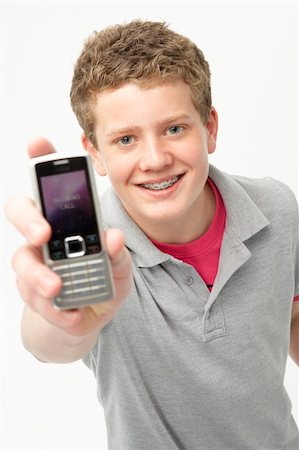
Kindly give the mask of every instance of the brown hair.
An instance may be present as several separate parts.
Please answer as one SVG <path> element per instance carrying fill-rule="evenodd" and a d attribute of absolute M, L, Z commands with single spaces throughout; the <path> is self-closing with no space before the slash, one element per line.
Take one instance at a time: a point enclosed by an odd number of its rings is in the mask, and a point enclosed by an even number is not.
<path fill-rule="evenodd" d="M 195 44 L 186 37 L 173 31 L 163 22 L 155 22 L 136 20 L 122 25 L 115 25 L 98 32 L 94 32 L 87 40 L 75 66 L 70 95 L 72 107 L 83 130 L 92 143 L 97 147 L 94 131 L 93 105 L 96 101 L 96 95 L 104 90 L 115 89 L 128 82 L 136 83 L 142 87 L 147 88 L 160 83 L 181 79 L 191 88 L 192 100 L 202 119 L 204 124 L 208 121 L 211 105 L 210 70 L 202 52 Z"/>

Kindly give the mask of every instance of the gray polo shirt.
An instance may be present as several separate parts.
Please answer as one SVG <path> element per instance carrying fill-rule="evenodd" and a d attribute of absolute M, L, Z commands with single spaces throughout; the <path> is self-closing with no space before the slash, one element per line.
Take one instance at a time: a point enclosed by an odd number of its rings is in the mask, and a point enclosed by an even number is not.
<path fill-rule="evenodd" d="M 294 296 L 299 294 L 298 267 L 298 223 L 297 204 L 293 193 L 282 183 L 269 178 L 257 179 L 229 176 L 210 165 L 210 176 L 217 186 L 224 200 L 227 216 L 217 276 L 211 293 L 193 267 L 159 251 L 127 215 L 116 195 L 109 189 L 102 198 L 102 210 L 107 226 L 120 228 L 125 232 L 127 246 L 133 257 L 134 285 L 129 297 L 111 322 L 101 331 L 97 344 L 84 361 L 94 371 L 97 381 L 99 399 L 104 408 L 107 427 L 109 450 L 299 450 L 298 430 L 291 414 L 291 404 L 283 384 L 289 344 L 291 310 Z"/>

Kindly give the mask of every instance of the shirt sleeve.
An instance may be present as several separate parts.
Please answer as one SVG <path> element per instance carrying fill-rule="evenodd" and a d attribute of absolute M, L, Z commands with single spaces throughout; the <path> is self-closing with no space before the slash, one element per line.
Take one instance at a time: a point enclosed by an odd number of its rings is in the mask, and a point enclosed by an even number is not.
<path fill-rule="evenodd" d="M 299 218 L 298 209 L 298 204 L 296 200 L 296 218 L 294 230 L 294 245 L 293 249 L 294 261 L 294 282 L 295 280 L 294 287 L 294 301 L 299 301 L 299 221 L 298 216 Z"/>
<path fill-rule="evenodd" d="M 280 181 L 278 181 L 284 200 L 286 208 L 286 215 L 289 227 L 289 232 L 291 236 L 292 242 L 292 248 L 293 276 L 293 287 L 294 285 L 293 299 L 295 302 L 299 301 L 299 214 L 298 201 L 295 194 L 288 185 Z"/>

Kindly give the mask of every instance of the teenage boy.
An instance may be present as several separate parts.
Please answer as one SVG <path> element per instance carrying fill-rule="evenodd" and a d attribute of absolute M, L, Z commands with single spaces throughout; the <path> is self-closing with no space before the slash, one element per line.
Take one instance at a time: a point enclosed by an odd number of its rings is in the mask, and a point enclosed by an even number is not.
<path fill-rule="evenodd" d="M 209 67 L 201 51 L 188 39 L 172 31 L 163 23 L 134 21 L 128 24 L 114 26 L 92 35 L 87 41 L 75 67 L 71 93 L 72 106 L 83 129 L 82 144 L 93 158 L 94 166 L 100 176 L 109 175 L 112 186 L 101 199 L 102 212 L 107 227 L 106 242 L 112 264 L 116 287 L 116 298 L 104 304 L 77 310 L 59 312 L 52 307 L 51 299 L 61 288 L 61 280 L 43 264 L 39 247 L 49 239 L 51 229 L 30 200 L 25 198 L 14 199 L 7 206 L 8 217 L 29 241 L 15 253 L 13 262 L 20 292 L 26 304 L 22 325 L 24 346 L 43 362 L 68 362 L 83 358 L 97 378 L 99 399 L 105 410 L 109 448 L 116 450 L 160 450 L 164 449 L 209 450 L 294 450 L 299 448 L 298 430 L 291 414 L 291 405 L 283 383 L 288 350 L 298 365 L 299 358 L 299 292 L 298 269 L 298 217 L 295 197 L 285 185 L 272 179 L 252 179 L 230 176 L 209 165 L 208 155 L 215 151 L 218 119 L 211 100 Z M 40 139 L 30 145 L 29 154 L 34 156 L 55 151 L 48 141 Z"/>

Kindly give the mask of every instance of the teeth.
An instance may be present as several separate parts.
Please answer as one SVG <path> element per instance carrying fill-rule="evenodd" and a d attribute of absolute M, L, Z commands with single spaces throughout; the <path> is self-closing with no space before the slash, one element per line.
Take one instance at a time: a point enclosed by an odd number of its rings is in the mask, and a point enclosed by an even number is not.
<path fill-rule="evenodd" d="M 143 184 L 142 186 L 148 189 L 153 190 L 162 190 L 167 188 L 171 186 L 177 182 L 179 177 L 177 176 L 173 178 L 166 181 L 164 181 L 161 183 L 155 183 Z"/>

